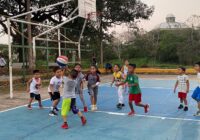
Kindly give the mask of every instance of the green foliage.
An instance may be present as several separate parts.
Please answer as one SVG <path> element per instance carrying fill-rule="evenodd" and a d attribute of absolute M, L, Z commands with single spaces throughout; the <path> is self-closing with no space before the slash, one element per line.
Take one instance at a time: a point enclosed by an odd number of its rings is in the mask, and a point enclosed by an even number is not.
<path fill-rule="evenodd" d="M 200 57 L 200 49 L 199 51 L 200 43 L 200 30 L 185 29 L 183 30 L 170 30 L 152 31 L 144 35 L 137 35 L 133 43 L 123 47 L 123 58 L 129 58 L 127 59 L 136 58 L 146 58 L 152 60 L 153 62 L 152 64 L 156 65 L 156 63 L 168 63 L 186 65 L 192 65 L 195 61 L 199 61 Z"/>

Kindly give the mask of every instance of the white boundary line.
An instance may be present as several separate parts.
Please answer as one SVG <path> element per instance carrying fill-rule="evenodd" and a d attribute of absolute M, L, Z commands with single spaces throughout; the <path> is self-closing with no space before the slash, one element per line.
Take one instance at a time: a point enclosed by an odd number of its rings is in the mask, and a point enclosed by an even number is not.
<path fill-rule="evenodd" d="M 16 106 L 18 107 L 11 108 L 4 110 L 0 111 L 0 113 L 2 113 L 14 110 L 20 108 L 27 106 L 29 104 L 23 104 L 25 105 Z M 46 98 L 48 99 L 43 99 L 42 102 L 48 100 L 50 100 L 50 98 Z M 106 85 L 108 83 L 102 83 L 100 86 Z M 32 103 L 32 105 L 37 103 L 37 101 L 36 101 Z M 85 91 L 87 88 L 84 88 Z"/>
<path fill-rule="evenodd" d="M 14 110 L 20 108 L 27 106 L 29 104 L 26 104 L 22 105 L 12 108 L 0 111 L 0 113 L 2 113 Z M 43 99 L 42 102 L 50 99 L 51 98 L 46 98 L 48 99 Z M 36 101 L 31 104 L 36 104 L 38 102 Z"/>
<path fill-rule="evenodd" d="M 174 120 L 183 121 L 187 121 L 200 122 L 200 120 L 193 119 L 181 118 L 171 117 L 157 116 L 153 115 L 149 115 L 135 114 L 133 117 L 135 116 L 138 117 L 152 118 L 156 119 L 167 120 Z M 101 113 L 110 115 L 123 116 L 127 116 L 128 118 L 128 114 L 126 113 L 111 112 L 107 111 L 94 111 L 94 112 L 90 110 L 89 111 L 89 112 L 96 113 Z M 52 107 L 42 107 L 45 109 L 49 109 Z M 38 106 L 31 106 L 34 108 L 38 108 Z M 61 108 L 57 108 L 60 110 L 61 110 Z M 82 111 L 84 110 L 79 109 Z"/>
<path fill-rule="evenodd" d="M 190 119 L 183 118 L 169 117 L 157 116 L 151 115 L 147 115 L 135 114 L 133 117 L 135 116 L 140 117 L 152 118 L 166 120 L 172 120 L 185 121 L 189 121 L 200 122 L 200 120 Z M 94 111 L 98 113 L 103 113 L 111 115 L 125 116 L 129 116 L 128 115 L 127 113 L 120 113 L 114 112 L 100 111 Z"/>

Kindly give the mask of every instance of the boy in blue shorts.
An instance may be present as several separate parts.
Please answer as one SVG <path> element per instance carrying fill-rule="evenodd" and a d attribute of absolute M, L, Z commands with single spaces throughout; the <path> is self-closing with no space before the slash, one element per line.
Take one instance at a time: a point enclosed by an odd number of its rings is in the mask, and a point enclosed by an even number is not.
<path fill-rule="evenodd" d="M 198 63 L 195 63 L 194 69 L 196 70 L 197 74 L 198 85 L 196 89 L 194 91 L 192 95 L 192 98 L 197 102 L 198 110 L 195 115 L 196 116 L 200 116 L 200 62 L 196 62 Z"/>

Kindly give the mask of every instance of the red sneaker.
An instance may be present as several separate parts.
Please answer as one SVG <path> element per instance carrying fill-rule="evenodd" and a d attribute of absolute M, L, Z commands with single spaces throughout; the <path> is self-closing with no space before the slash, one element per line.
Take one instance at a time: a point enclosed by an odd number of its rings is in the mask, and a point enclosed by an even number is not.
<path fill-rule="evenodd" d="M 39 105 L 39 109 L 44 109 L 42 105 Z"/>
<path fill-rule="evenodd" d="M 128 113 L 128 116 L 132 116 L 136 113 L 133 111 L 132 111 Z"/>
<path fill-rule="evenodd" d="M 67 123 L 63 123 L 63 126 L 62 124 L 61 128 L 66 129 L 68 129 L 68 124 Z"/>
<path fill-rule="evenodd" d="M 147 113 L 149 112 L 150 105 L 148 103 L 144 108 L 144 112 Z"/>
<path fill-rule="evenodd" d="M 27 106 L 28 110 L 32 110 L 32 109 L 31 105 L 29 105 Z"/>
<path fill-rule="evenodd" d="M 88 112 L 88 109 L 86 105 L 84 108 L 84 112 Z"/>
<path fill-rule="evenodd" d="M 85 117 L 83 117 L 85 116 L 81 117 L 82 125 L 85 125 L 87 121 Z"/>

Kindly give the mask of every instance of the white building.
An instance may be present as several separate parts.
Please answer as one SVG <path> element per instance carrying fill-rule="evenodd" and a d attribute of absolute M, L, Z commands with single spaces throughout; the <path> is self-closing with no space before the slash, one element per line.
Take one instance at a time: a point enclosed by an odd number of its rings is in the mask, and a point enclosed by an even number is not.
<path fill-rule="evenodd" d="M 186 23 L 176 22 L 176 17 L 172 14 L 168 14 L 166 17 L 166 22 L 160 24 L 155 27 L 155 29 L 167 30 L 178 29 L 185 29 L 190 27 L 185 24 Z"/>

